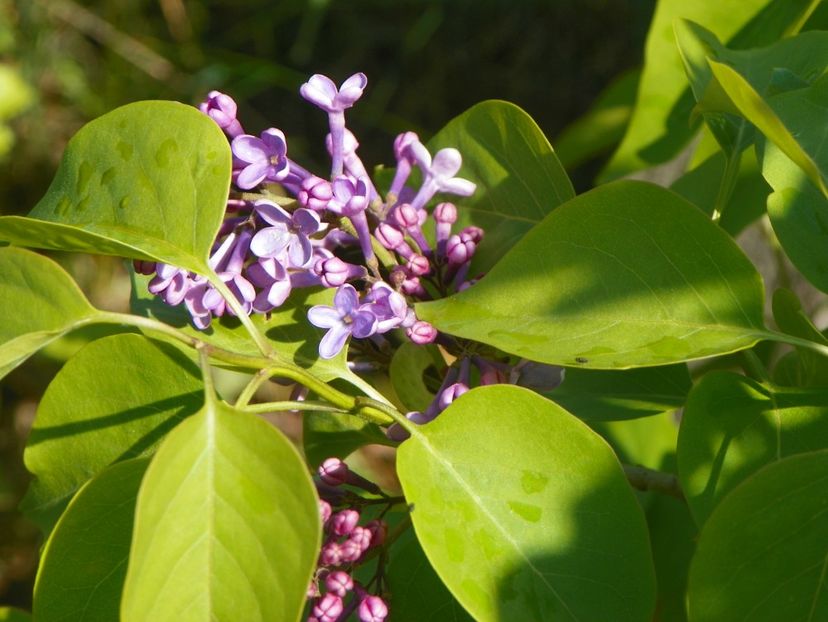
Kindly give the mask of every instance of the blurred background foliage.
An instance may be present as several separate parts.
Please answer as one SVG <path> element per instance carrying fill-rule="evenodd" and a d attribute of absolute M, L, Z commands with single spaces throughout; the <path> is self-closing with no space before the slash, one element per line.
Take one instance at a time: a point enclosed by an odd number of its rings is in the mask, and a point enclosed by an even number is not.
<path fill-rule="evenodd" d="M 580 191 L 587 188 L 624 127 L 635 90 L 636 77 L 655 0 L 251 0 L 0 0 L 0 214 L 27 213 L 46 191 L 67 141 L 84 123 L 120 105 L 140 99 L 173 99 L 197 105 L 211 89 L 223 90 L 239 101 L 241 121 L 250 134 L 274 125 L 287 133 L 291 157 L 313 169 L 324 170 L 325 116 L 298 97 L 298 86 L 313 73 L 324 73 L 339 82 L 358 70 L 370 78 L 365 98 L 349 113 L 349 126 L 361 141 L 361 156 L 368 165 L 392 162 L 393 136 L 410 128 L 426 139 L 448 121 L 482 99 L 510 99 L 530 113 L 558 150 Z M 21 452 L 39 397 L 60 365 L 85 339 L 82 335 L 38 355 L 7 378 L 0 393 L 0 603 L 29 607 L 39 541 L 35 529 L 21 518 L 15 508 L 28 483 Z M 98 307 L 125 309 L 129 285 L 121 262 L 111 258 L 58 256 Z M 588 121 L 604 141 L 585 151 L 566 129 L 603 94 L 601 110 Z"/>

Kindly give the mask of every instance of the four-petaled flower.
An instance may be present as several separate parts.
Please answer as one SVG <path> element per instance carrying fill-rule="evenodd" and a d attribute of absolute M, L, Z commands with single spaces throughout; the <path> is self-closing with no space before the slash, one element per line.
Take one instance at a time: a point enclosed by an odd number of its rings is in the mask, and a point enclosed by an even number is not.
<path fill-rule="evenodd" d="M 286 253 L 292 268 L 304 268 L 311 260 L 313 249 L 309 237 L 320 230 L 320 218 L 314 211 L 304 208 L 297 209 L 291 214 L 278 205 L 266 199 L 261 199 L 254 204 L 255 211 L 264 221 L 271 225 L 258 231 L 251 241 L 250 248 L 255 255 L 261 258 L 273 258 Z"/>
<path fill-rule="evenodd" d="M 287 147 L 284 133 L 277 129 L 271 128 L 262 132 L 261 138 L 246 134 L 240 135 L 233 139 L 231 146 L 233 155 L 245 165 L 239 174 L 235 184 L 243 189 L 251 189 L 266 180 L 275 182 L 283 179 L 289 174 L 289 166 L 287 156 Z"/>
<path fill-rule="evenodd" d="M 427 149 L 418 141 L 410 143 L 409 148 L 424 176 L 424 182 L 411 204 L 418 209 L 423 207 L 437 192 L 444 192 L 462 196 L 469 196 L 474 193 L 476 186 L 473 182 L 455 176 L 462 165 L 462 157 L 459 151 L 453 148 L 445 148 L 440 150 L 434 155 L 433 160 Z"/>
<path fill-rule="evenodd" d="M 367 83 L 367 78 L 364 73 L 359 72 L 349 77 L 338 89 L 332 79 L 320 74 L 315 74 L 305 83 L 300 88 L 300 93 L 302 97 L 328 113 L 341 112 L 351 107 L 362 95 Z"/>
<path fill-rule="evenodd" d="M 342 349 L 347 339 L 351 335 L 357 338 L 367 338 L 376 332 L 377 318 L 371 311 L 360 306 L 359 297 L 354 287 L 349 284 L 345 284 L 337 289 L 334 299 L 334 306 L 318 305 L 311 307 L 308 312 L 308 320 L 316 327 L 329 329 L 319 344 L 319 353 L 322 358 L 329 359 L 335 357 Z"/>

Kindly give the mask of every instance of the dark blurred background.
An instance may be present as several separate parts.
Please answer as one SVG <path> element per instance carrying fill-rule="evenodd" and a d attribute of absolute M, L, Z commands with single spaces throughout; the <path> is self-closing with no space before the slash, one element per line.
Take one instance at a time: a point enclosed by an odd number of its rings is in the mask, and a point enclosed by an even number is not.
<path fill-rule="evenodd" d="M 368 166 L 392 162 L 391 142 L 397 133 L 413 128 L 425 139 L 474 103 L 491 98 L 510 100 L 528 111 L 552 141 L 583 112 L 612 81 L 639 64 L 655 0 L 287 0 L 0 0 L 0 214 L 27 213 L 44 193 L 54 173 L 66 141 L 84 123 L 120 105 L 143 99 L 171 99 L 197 104 L 211 88 L 222 90 L 239 101 L 242 124 L 252 134 L 274 125 L 287 133 L 291 157 L 321 171 L 326 117 L 298 96 L 298 86 L 314 73 L 325 73 L 338 83 L 359 70 L 370 79 L 366 95 L 348 115 L 349 125 L 361 142 L 361 156 Z M 28 483 L 21 452 L 39 397 L 60 365 L 80 344 L 70 341 L 57 344 L 13 372 L 0 386 L 0 604 L 30 607 L 39 536 L 15 509 Z M 94 302 L 103 308 L 124 309 L 129 289 L 122 263 L 112 258 L 58 256 Z M 577 188 L 586 188 L 601 162 L 599 157 L 570 170 Z"/>

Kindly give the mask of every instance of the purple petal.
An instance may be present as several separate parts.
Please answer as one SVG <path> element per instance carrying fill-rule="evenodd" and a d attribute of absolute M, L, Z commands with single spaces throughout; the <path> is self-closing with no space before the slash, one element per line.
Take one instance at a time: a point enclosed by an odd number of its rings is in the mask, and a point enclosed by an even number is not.
<path fill-rule="evenodd" d="M 267 294 L 267 300 L 272 306 L 277 307 L 281 306 L 283 304 L 290 294 L 292 289 L 290 280 L 286 279 L 287 280 L 275 282 L 271 287 L 266 290 Z"/>
<path fill-rule="evenodd" d="M 355 338 L 367 338 L 376 332 L 377 326 L 377 318 L 369 309 L 363 309 L 352 315 L 352 321 L 351 330 Z"/>
<path fill-rule="evenodd" d="M 286 226 L 291 223 L 291 215 L 281 207 L 274 203 L 266 199 L 260 199 L 254 205 L 254 209 L 261 218 L 271 225 L 281 225 Z"/>
<path fill-rule="evenodd" d="M 440 191 L 461 196 L 470 196 L 476 191 L 476 184 L 468 180 L 457 177 L 440 181 Z"/>
<path fill-rule="evenodd" d="M 330 328 L 342 324 L 342 318 L 340 314 L 335 308 L 324 305 L 317 305 L 309 308 L 307 315 L 309 322 L 313 325 L 320 328 Z"/>
<path fill-rule="evenodd" d="M 276 155 L 280 158 L 284 157 L 287 151 L 286 140 L 284 133 L 282 131 L 275 128 L 270 128 L 263 131 L 261 135 L 261 140 L 265 146 L 268 152 L 268 156 Z"/>
<path fill-rule="evenodd" d="M 352 313 L 358 308 L 359 304 L 358 294 L 353 286 L 349 284 L 346 284 L 338 288 L 334 298 L 334 305 L 336 309 L 340 314 L 343 317 Z"/>
<path fill-rule="evenodd" d="M 300 95 L 308 101 L 326 110 L 332 109 L 333 101 L 337 94 L 337 89 L 335 84 L 326 76 L 319 74 L 314 74 L 309 80 L 300 87 Z"/>
<path fill-rule="evenodd" d="M 235 292 L 239 298 L 240 302 L 250 302 L 254 300 L 256 296 L 255 289 L 251 283 L 241 275 L 235 275 L 232 280 L 232 285 L 234 286 Z"/>
<path fill-rule="evenodd" d="M 304 267 L 310 262 L 313 253 L 313 249 L 310 241 L 307 237 L 294 235 L 291 238 L 288 248 L 288 256 L 292 268 L 300 268 Z"/>
<path fill-rule="evenodd" d="M 248 266 L 246 271 L 247 277 L 253 284 L 259 287 L 270 287 L 274 281 L 278 281 L 287 280 L 288 276 L 286 270 L 280 261 L 274 258 L 264 258 Z"/>
<path fill-rule="evenodd" d="M 283 252 L 293 237 L 287 229 L 283 227 L 272 226 L 261 230 L 253 237 L 250 246 L 250 250 L 259 257 L 267 258 L 276 256 Z"/>
<path fill-rule="evenodd" d="M 224 301 L 223 297 L 216 289 L 211 287 L 212 288 L 207 289 L 202 298 L 201 302 L 203 307 L 208 310 L 217 309 Z"/>
<path fill-rule="evenodd" d="M 459 170 L 462 164 L 462 157 L 459 151 L 453 148 L 445 148 L 438 151 L 434 156 L 431 168 L 432 173 L 438 177 L 450 178 L 454 176 Z"/>
<path fill-rule="evenodd" d="M 268 299 L 268 289 L 264 289 L 257 295 L 252 304 L 252 309 L 258 313 L 266 313 L 272 310 L 276 305 L 270 303 Z"/>
<path fill-rule="evenodd" d="M 355 186 L 351 179 L 345 176 L 338 176 L 332 183 L 334 197 L 343 204 L 347 203 L 355 193 Z"/>
<path fill-rule="evenodd" d="M 413 157 L 415 162 L 425 171 L 430 170 L 432 165 L 432 159 L 430 154 L 426 147 L 418 140 L 415 140 L 410 143 L 408 147 L 410 153 Z"/>
<path fill-rule="evenodd" d="M 299 231 L 306 236 L 313 235 L 319 231 L 320 223 L 320 219 L 317 213 L 311 210 L 303 208 L 298 208 L 293 214 L 293 224 L 298 227 Z"/>
<path fill-rule="evenodd" d="M 340 324 L 330 328 L 319 344 L 319 353 L 322 358 L 329 359 L 335 357 L 342 349 L 350 334 L 350 328 L 344 324 Z"/>
<path fill-rule="evenodd" d="M 362 96 L 364 88 L 367 86 L 367 77 L 362 73 L 357 73 L 348 78 L 341 86 L 338 93 L 334 98 L 334 104 L 340 111 L 350 107 Z"/>
<path fill-rule="evenodd" d="M 251 163 L 263 160 L 268 160 L 269 156 L 265 143 L 260 139 L 251 135 L 244 134 L 233 139 L 231 146 L 233 154 L 244 162 Z"/>
<path fill-rule="evenodd" d="M 236 185 L 240 188 L 245 190 L 254 188 L 264 180 L 267 175 L 270 165 L 267 160 L 256 162 L 245 167 L 240 173 L 236 181 Z"/>

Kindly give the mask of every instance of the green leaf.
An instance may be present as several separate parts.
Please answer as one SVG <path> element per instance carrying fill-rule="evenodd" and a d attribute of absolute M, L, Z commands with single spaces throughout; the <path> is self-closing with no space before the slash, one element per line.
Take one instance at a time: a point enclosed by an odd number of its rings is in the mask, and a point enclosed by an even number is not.
<path fill-rule="evenodd" d="M 316 494 L 307 469 L 293 446 L 278 430 L 260 418 L 237 411 L 221 403 L 208 403 L 203 410 L 177 427 L 163 442 L 145 475 L 138 498 L 130 559 L 121 609 L 123 622 L 175 622 L 295 621 L 300 617 L 319 548 L 321 533 Z"/>
<path fill-rule="evenodd" d="M 460 603 L 476 620 L 573 620 L 649 621 L 654 603 L 654 577 L 644 517 L 612 451 L 601 438 L 555 404 L 526 389 L 504 384 L 473 389 L 454 402 L 432 423 L 411 429 L 412 436 L 398 449 L 397 470 L 408 502 L 413 504 L 412 519 L 419 540 L 435 571 Z"/>
<path fill-rule="evenodd" d="M 389 608 L 393 615 L 394 622 L 472 622 L 472 619 L 455 599 L 432 568 L 412 530 L 408 529 L 394 544 L 390 551 L 390 560 L 386 575 L 391 596 Z"/>
<path fill-rule="evenodd" d="M 0 622 L 31 622 L 32 619 L 29 613 L 19 609 L 8 607 L 0 607 Z"/>
<path fill-rule="evenodd" d="M 739 113 L 749 120 L 791 160 L 797 165 L 820 190 L 824 195 L 828 196 L 824 175 L 826 171 L 822 170 L 779 116 L 771 105 L 758 94 L 747 80 L 731 67 L 711 60 L 709 64 L 715 78 Z M 773 99 L 780 111 L 786 108 L 793 117 L 793 110 L 803 114 L 809 106 L 803 103 L 801 90 L 777 95 Z M 823 80 L 814 85 L 814 95 L 819 101 L 811 102 L 809 113 L 800 127 L 808 127 L 813 121 L 820 108 L 825 108 L 823 95 L 828 81 Z M 817 136 L 815 148 L 820 144 L 819 139 L 820 133 L 816 131 L 813 135 Z M 767 172 L 766 179 L 774 186 Z"/>
<path fill-rule="evenodd" d="M 136 497 L 143 476 L 149 462 L 149 458 L 138 458 L 118 463 L 104 470 L 80 489 L 57 524 L 43 551 L 34 592 L 34 613 L 41 622 L 72 620 L 79 622 L 110 622 L 117 619 L 129 554 Z"/>
<path fill-rule="evenodd" d="M 176 347 L 137 335 L 127 334 L 104 338 L 88 344 L 61 369 L 43 395 L 24 455 L 27 469 L 35 476 L 22 507 L 45 531 L 49 530 L 66 503 L 82 484 L 114 462 L 146 454 L 152 451 L 160 439 L 184 419 L 197 411 L 203 403 L 201 375 L 197 367 Z"/>
<path fill-rule="evenodd" d="M 775 321 L 779 329 L 784 333 L 828 346 L 828 340 L 813 324 L 810 319 L 805 313 L 797 296 L 789 290 L 781 288 L 774 292 L 772 308 Z M 798 381 L 795 385 L 808 386 L 828 386 L 828 359 L 808 349 L 799 346 L 794 354 L 795 362 L 795 367 L 793 371 Z"/>
<path fill-rule="evenodd" d="M 745 349 L 766 335 L 762 325 L 763 287 L 758 273 L 731 238 L 698 210 L 675 194 L 657 186 L 641 182 L 623 181 L 599 187 L 559 207 L 520 241 L 480 282 L 459 294 L 441 300 L 417 305 L 417 316 L 447 333 L 479 341 L 531 360 L 566 366 L 610 368 L 663 365 Z"/>
<path fill-rule="evenodd" d="M 344 459 L 360 447 L 371 444 L 387 445 L 391 446 L 395 444 L 389 440 L 380 427 L 353 415 L 319 412 L 306 412 L 303 416 L 303 447 L 307 463 L 311 469 L 315 469 L 328 457 L 337 457 Z"/>
<path fill-rule="evenodd" d="M 828 523 L 825 519 L 828 496 L 828 451 L 824 450 L 789 457 L 767 466 L 739 486 L 722 501 L 703 528 L 690 572 L 688 595 L 689 618 L 691 622 L 731 622 L 735 620 L 749 620 L 753 622 L 777 622 L 783 620 L 823 620 L 828 618 L 828 591 L 825 583 L 828 554 Z"/>
<path fill-rule="evenodd" d="M 711 29 L 721 40 L 732 40 L 734 45 L 742 48 L 768 44 L 799 29 L 816 4 L 815 0 L 745 0 L 734 4 L 715 0 L 699 0 L 689 3 L 684 0 L 659 0 L 647 37 L 644 54 L 645 60 L 632 117 L 622 142 L 600 176 L 600 181 L 607 181 L 671 160 L 689 141 L 696 131 L 687 122 L 693 107 L 693 98 L 684 75 L 681 57 L 674 43 L 673 23 L 680 18 L 691 20 Z"/>
<path fill-rule="evenodd" d="M 774 96 L 767 101 L 796 139 L 796 143 L 816 167 L 817 172 L 810 171 L 775 139 L 771 137 L 775 144 L 765 141 L 762 152 L 763 174 L 774 190 L 768 200 L 768 211 L 774 230 L 788 257 L 809 281 L 822 291 L 828 291 L 828 202 L 824 180 L 828 178 L 828 155 L 823 147 L 828 131 L 828 75 L 813 83 L 811 87 Z M 820 185 L 814 186 L 815 174 Z"/>
<path fill-rule="evenodd" d="M 484 228 L 486 235 L 476 254 L 478 270 L 485 270 L 532 227 L 556 207 L 574 196 L 572 185 L 548 141 L 531 117 L 515 105 L 500 101 L 487 101 L 476 105 L 452 121 L 427 143 L 432 153 L 441 148 L 454 147 L 463 155 L 463 165 L 457 175 L 478 184 L 475 194 L 463 201 L 456 228 L 472 224 Z"/>
<path fill-rule="evenodd" d="M 544 395 L 583 420 L 620 420 L 651 416 L 676 409 L 682 405 L 692 384 L 686 364 L 628 370 L 586 370 L 574 368 L 566 369 L 562 384 Z"/>
<path fill-rule="evenodd" d="M 53 261 L 30 251 L 11 247 L 1 247 L 0 252 L 0 316 L 3 320 L 0 324 L 0 379 L 7 374 L 39 349 L 75 328 L 87 323 L 97 314 L 70 276 Z"/>
<path fill-rule="evenodd" d="M 0 239 L 25 246 L 106 254 L 170 263 L 203 274 L 208 272 L 207 257 L 225 210 L 231 171 L 231 155 L 227 140 L 214 122 L 195 108 L 174 102 L 162 101 L 144 101 L 123 106 L 87 124 L 69 142 L 59 169 L 47 193 L 27 217 L 0 216 Z"/>
<path fill-rule="evenodd" d="M 389 368 L 389 376 L 395 392 L 405 409 L 409 411 L 424 411 L 434 399 L 434 395 L 426 386 L 422 374 L 430 367 L 435 365 L 435 359 L 428 346 L 420 346 L 410 342 L 404 342 L 394 353 Z"/>
<path fill-rule="evenodd" d="M 727 372 L 713 372 L 704 376 L 691 392 L 684 410 L 678 441 L 678 461 L 680 481 L 697 524 L 703 525 L 719 502 L 741 482 L 764 466 L 790 455 L 828 447 L 828 391 L 823 389 L 769 388 L 743 376 Z"/>

